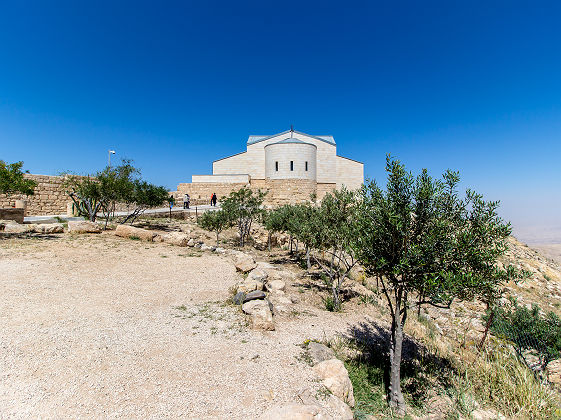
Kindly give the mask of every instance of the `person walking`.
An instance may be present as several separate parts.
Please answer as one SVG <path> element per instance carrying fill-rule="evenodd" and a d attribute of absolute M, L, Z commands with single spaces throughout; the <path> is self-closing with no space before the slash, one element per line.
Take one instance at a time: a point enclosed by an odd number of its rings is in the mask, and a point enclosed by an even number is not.
<path fill-rule="evenodd" d="M 189 209 L 190 207 L 190 197 L 188 193 L 187 192 L 184 196 L 183 204 L 183 208 L 185 209 Z"/>
<path fill-rule="evenodd" d="M 211 200 L 211 204 L 216 207 L 217 202 L 217 198 L 216 193 L 213 193 Z"/>

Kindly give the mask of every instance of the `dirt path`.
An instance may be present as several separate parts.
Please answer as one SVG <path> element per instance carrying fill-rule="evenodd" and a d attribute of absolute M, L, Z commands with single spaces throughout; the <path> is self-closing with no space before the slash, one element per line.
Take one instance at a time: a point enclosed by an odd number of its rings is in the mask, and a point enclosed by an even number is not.
<path fill-rule="evenodd" d="M 161 244 L 149 244 L 101 235 L 75 238 L 64 236 L 53 240 L 37 239 L 0 240 L 0 417 L 137 417 L 254 418 L 273 404 L 294 401 L 298 389 L 318 387 L 310 368 L 296 359 L 301 349 L 296 345 L 307 338 L 320 337 L 337 329 L 344 329 L 345 321 L 336 315 L 319 321 L 313 314 L 279 324 L 276 332 L 264 333 L 252 331 L 245 326 L 245 319 L 235 308 L 222 304 L 228 296 L 228 290 L 238 279 L 234 266 L 225 258 Z"/>

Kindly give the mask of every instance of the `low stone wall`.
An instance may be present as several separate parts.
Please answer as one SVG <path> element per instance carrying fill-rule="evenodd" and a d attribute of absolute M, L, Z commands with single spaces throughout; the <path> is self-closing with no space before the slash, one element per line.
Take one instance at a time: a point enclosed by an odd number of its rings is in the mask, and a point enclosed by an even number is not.
<path fill-rule="evenodd" d="M 301 202 L 310 201 L 311 195 L 316 193 L 316 188 L 317 184 L 315 180 L 293 179 L 270 179 L 266 181 L 266 189 L 269 191 L 266 197 L 265 204 L 274 206 L 288 204 L 293 204 Z"/>
<path fill-rule="evenodd" d="M 32 196 L 25 196 L 20 194 L 12 195 L 0 194 L 0 207 L 15 207 L 15 200 L 27 200 L 26 216 L 61 214 L 66 214 L 67 208 L 67 203 L 72 201 L 67 195 L 63 186 L 64 178 L 59 176 L 55 176 L 24 174 L 25 178 L 31 179 L 37 182 L 37 185 Z"/>
<path fill-rule="evenodd" d="M 24 222 L 24 209 L 20 208 L 0 208 L 0 220 L 11 220 L 15 221 L 20 224 Z"/>
<path fill-rule="evenodd" d="M 317 200 L 322 200 L 328 192 L 332 192 L 337 189 L 337 185 L 334 183 L 318 183 L 317 186 L 317 193 L 316 191 L 317 196 Z"/>
<path fill-rule="evenodd" d="M 202 183 L 182 183 L 178 185 L 177 190 L 174 194 L 178 203 L 178 205 L 183 203 L 183 197 L 185 193 L 189 193 L 191 205 L 209 204 L 212 193 L 216 193 L 217 197 L 219 201 L 230 194 L 231 191 L 236 191 L 248 185 L 245 183 L 208 183 L 204 182 Z"/>

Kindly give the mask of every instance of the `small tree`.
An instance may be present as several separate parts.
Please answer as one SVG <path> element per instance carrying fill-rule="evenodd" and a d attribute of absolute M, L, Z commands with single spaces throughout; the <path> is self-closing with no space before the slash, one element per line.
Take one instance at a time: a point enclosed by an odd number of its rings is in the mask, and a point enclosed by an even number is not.
<path fill-rule="evenodd" d="M 72 175 L 67 175 L 64 183 L 68 196 L 72 199 L 79 216 L 82 216 L 95 223 L 98 214 L 102 207 L 104 205 L 100 186 L 96 179 L 89 176 L 84 177 Z"/>
<path fill-rule="evenodd" d="M 239 243 L 240 247 L 244 247 L 246 239 L 249 237 L 253 221 L 260 220 L 264 211 L 262 206 L 266 192 L 259 191 L 255 192 L 245 187 L 239 190 L 231 192 L 227 198 L 222 203 L 222 208 L 227 214 L 229 218 L 236 221 L 240 238 Z"/>
<path fill-rule="evenodd" d="M 503 222 L 497 214 L 498 202 L 485 202 L 481 196 L 468 190 L 464 199 L 459 198 L 456 187 L 459 181 L 458 173 L 449 171 L 445 172 L 442 180 L 432 179 L 424 169 L 415 179 L 400 162 L 388 156 L 386 167 L 388 178 L 386 190 L 380 189 L 373 180 L 362 187 L 357 217 L 359 224 L 357 241 L 353 242 L 360 262 L 370 274 L 377 277 L 387 302 L 391 317 L 391 330 L 389 404 L 400 414 L 405 414 L 405 402 L 401 391 L 400 376 L 403 336 L 403 330 L 410 306 L 428 304 L 442 308 L 449 308 L 454 299 L 465 300 L 480 299 L 489 303 L 499 297 L 506 282 L 519 278 L 523 273 L 510 266 L 501 268 L 495 263 L 508 250 L 507 239 L 511 232 L 510 225 Z"/>
<path fill-rule="evenodd" d="M 284 205 L 264 212 L 263 217 L 264 228 L 268 231 L 268 243 L 269 251 L 271 251 L 271 238 L 273 234 L 278 233 L 283 233 L 288 231 L 289 227 L 290 219 L 292 212 L 292 206 L 288 205 Z"/>
<path fill-rule="evenodd" d="M 17 162 L 9 164 L 0 159 L 0 194 L 14 194 L 18 193 L 26 195 L 33 195 L 37 183 L 30 179 L 26 179 L 22 170 L 23 162 Z"/>
<path fill-rule="evenodd" d="M 208 211 L 204 212 L 197 222 L 203 229 L 216 233 L 216 245 L 219 246 L 219 234 L 225 229 L 232 225 L 232 220 L 229 216 L 225 211 L 221 209 L 221 210 L 212 211 Z"/>
<path fill-rule="evenodd" d="M 162 206 L 165 203 L 170 204 L 170 197 L 166 188 L 162 186 L 158 186 L 139 179 L 132 181 L 132 194 L 127 197 L 127 203 L 134 206 L 133 211 L 124 218 L 121 224 L 128 222 L 132 225 L 136 220 L 140 216 L 148 209 L 152 207 Z M 171 214 L 171 205 L 170 207 L 170 216 Z"/>
<path fill-rule="evenodd" d="M 331 291 L 331 295 L 326 304 L 328 309 L 337 311 L 341 309 L 341 290 L 345 280 L 357 262 L 355 255 L 355 248 L 352 246 L 357 237 L 356 203 L 354 193 L 344 188 L 326 195 L 322 200 L 319 209 L 315 210 L 310 207 L 300 207 L 301 221 L 299 231 L 308 247 L 320 251 L 323 255 L 327 254 L 327 258 L 314 254 L 314 259 L 322 269 L 327 278 L 327 284 Z"/>
<path fill-rule="evenodd" d="M 524 306 L 520 306 L 514 302 L 510 307 L 504 306 L 496 306 L 492 312 L 488 311 L 488 313 L 484 319 L 488 320 L 491 313 L 494 314 L 490 327 L 491 331 L 497 336 L 502 337 L 512 342 L 518 353 L 522 355 L 524 351 L 532 351 L 537 353 L 539 361 L 536 367 L 540 371 L 545 371 L 549 362 L 561 358 L 561 318 L 552 312 L 541 316 L 539 307 L 535 304 L 530 309 Z"/>

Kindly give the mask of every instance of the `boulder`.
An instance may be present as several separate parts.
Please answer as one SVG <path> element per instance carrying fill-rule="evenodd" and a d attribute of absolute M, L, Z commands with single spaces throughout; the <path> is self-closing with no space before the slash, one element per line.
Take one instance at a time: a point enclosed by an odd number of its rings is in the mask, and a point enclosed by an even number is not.
<path fill-rule="evenodd" d="M 237 291 L 247 293 L 251 292 L 255 290 L 263 290 L 263 283 L 250 278 L 245 278 L 238 286 L 238 287 Z"/>
<path fill-rule="evenodd" d="M 323 414 L 321 408 L 316 405 L 290 404 L 279 406 L 275 406 L 269 409 L 261 415 L 260 420 L 326 420 L 330 418 Z"/>
<path fill-rule="evenodd" d="M 243 300 L 243 304 L 244 303 L 254 300 L 265 299 L 266 296 L 264 292 L 262 291 L 256 290 L 246 294 Z"/>
<path fill-rule="evenodd" d="M 155 232 L 131 226 L 125 225 L 119 225 L 115 231 L 115 235 L 126 238 L 137 238 L 146 241 L 152 242 L 157 234 Z"/>
<path fill-rule="evenodd" d="M 232 299 L 233 303 L 237 305 L 242 305 L 240 304 L 244 303 L 244 299 L 246 295 L 244 292 L 237 292 L 235 296 Z"/>
<path fill-rule="evenodd" d="M 236 267 L 237 270 L 242 272 L 245 273 L 250 271 L 257 267 L 254 258 L 249 255 L 240 252 L 235 254 L 235 259 L 234 263 Z"/>
<path fill-rule="evenodd" d="M 308 345 L 308 352 L 310 356 L 313 361 L 314 365 L 322 362 L 328 360 L 336 359 L 334 351 L 330 348 L 322 344 L 317 342 L 311 341 Z"/>
<path fill-rule="evenodd" d="M 22 233 L 33 232 L 33 225 L 19 224 L 15 222 L 12 223 L 7 223 L 3 224 L 3 230 L 1 226 L 0 225 L 0 229 L 5 233 L 20 234 Z"/>
<path fill-rule="evenodd" d="M 344 402 L 333 394 L 328 397 L 327 401 L 327 405 L 331 408 L 335 415 L 337 419 L 346 420 L 354 420 L 354 415 L 352 411 L 348 405 L 344 403 Z"/>
<path fill-rule="evenodd" d="M 194 247 L 195 245 L 195 243 L 194 239 L 190 238 L 192 239 L 189 239 L 186 245 L 189 247 Z"/>
<path fill-rule="evenodd" d="M 46 224 L 38 224 L 32 225 L 33 227 L 33 231 L 39 233 L 47 234 L 58 233 L 63 233 L 64 231 L 64 227 L 62 223 L 50 223 Z"/>
<path fill-rule="evenodd" d="M 271 281 L 270 281 L 266 284 L 267 290 L 271 292 L 271 293 L 275 293 L 284 292 L 286 285 L 286 283 L 282 280 L 273 280 Z"/>
<path fill-rule="evenodd" d="M 184 233 L 180 232 L 171 232 L 162 236 L 163 242 L 171 244 L 177 246 L 186 247 L 190 239 L 188 235 Z"/>
<path fill-rule="evenodd" d="M 251 322 L 252 328 L 256 330 L 273 331 L 275 330 L 275 325 L 274 325 L 272 312 L 268 304 L 264 306 L 259 306 L 254 309 L 251 315 Z"/>
<path fill-rule="evenodd" d="M 75 234 L 96 233 L 100 233 L 102 230 L 100 226 L 97 223 L 89 221 L 68 221 L 68 232 Z"/>
<path fill-rule="evenodd" d="M 334 395 L 350 406 L 353 407 L 355 403 L 352 384 L 349 377 L 348 372 L 344 366 L 343 362 L 337 359 L 331 359 L 320 362 L 312 368 L 320 377 L 324 386 Z"/>
<path fill-rule="evenodd" d="M 254 268 L 254 269 L 250 271 L 247 277 L 247 279 L 251 279 L 261 283 L 263 283 L 267 280 L 268 276 L 268 274 L 263 270 L 259 268 Z"/>
<path fill-rule="evenodd" d="M 242 304 L 242 311 L 246 314 L 251 315 L 257 310 L 262 307 L 265 307 L 270 309 L 269 306 L 268 302 L 264 300 L 252 300 Z"/>

